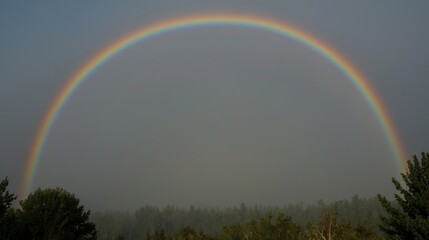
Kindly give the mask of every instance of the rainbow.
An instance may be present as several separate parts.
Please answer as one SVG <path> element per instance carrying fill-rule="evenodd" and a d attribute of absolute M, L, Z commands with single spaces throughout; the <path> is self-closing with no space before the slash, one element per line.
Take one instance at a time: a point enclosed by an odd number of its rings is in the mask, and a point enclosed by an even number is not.
<path fill-rule="evenodd" d="M 23 181 L 20 196 L 24 197 L 28 195 L 32 189 L 33 181 L 38 165 L 40 161 L 40 157 L 50 131 L 65 104 L 84 81 L 102 65 L 121 52 L 139 42 L 158 35 L 169 32 L 198 27 L 219 26 L 231 26 L 248 27 L 262 30 L 278 34 L 296 41 L 304 45 L 318 53 L 342 72 L 351 82 L 364 98 L 375 117 L 381 127 L 387 141 L 388 145 L 400 171 L 405 171 L 405 151 L 401 144 L 400 139 L 395 130 L 393 122 L 388 113 L 386 108 L 369 83 L 361 73 L 348 61 L 330 46 L 320 40 L 301 30 L 282 22 L 276 20 L 249 15 L 235 14 L 205 14 L 165 20 L 140 29 L 125 36 L 110 45 L 87 61 L 79 70 L 74 73 L 62 88 L 44 116 L 38 129 L 27 160 L 25 166 Z"/>

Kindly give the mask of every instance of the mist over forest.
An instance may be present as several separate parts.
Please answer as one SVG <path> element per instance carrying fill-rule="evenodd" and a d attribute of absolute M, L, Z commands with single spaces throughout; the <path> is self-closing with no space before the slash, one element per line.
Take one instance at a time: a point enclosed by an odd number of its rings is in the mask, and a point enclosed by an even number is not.
<path fill-rule="evenodd" d="M 361 224 L 367 228 L 369 233 L 373 231 L 374 235 L 379 234 L 378 225 L 381 224 L 380 216 L 385 216 L 386 212 L 376 197 L 367 199 L 362 199 L 356 195 L 349 199 L 327 203 L 321 200 L 314 204 L 305 205 L 301 203 L 290 204 L 283 206 L 264 206 L 260 205 L 248 206 L 244 203 L 233 207 L 221 208 L 203 208 L 191 206 L 188 208 L 180 208 L 173 205 L 168 205 L 163 207 L 147 206 L 143 206 L 133 212 L 127 211 L 112 211 L 94 212 L 91 216 L 90 220 L 96 224 L 99 238 L 104 239 L 122 235 L 126 239 L 143 239 L 149 233 L 153 233 L 162 229 L 164 230 L 166 235 L 173 235 L 189 225 L 196 233 L 201 232 L 211 235 L 219 235 L 225 227 L 240 223 L 244 226 L 252 221 L 269 217 L 275 219 L 281 215 L 290 216 L 293 222 L 302 227 L 316 223 L 325 216 L 334 216 L 339 224 L 347 224 L 356 225 Z"/>

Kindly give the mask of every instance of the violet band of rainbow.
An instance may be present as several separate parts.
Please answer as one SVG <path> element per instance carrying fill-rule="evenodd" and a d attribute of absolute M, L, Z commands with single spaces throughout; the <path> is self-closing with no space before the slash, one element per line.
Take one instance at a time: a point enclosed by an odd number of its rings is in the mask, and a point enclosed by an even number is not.
<path fill-rule="evenodd" d="M 65 104 L 79 87 L 99 67 L 124 50 L 141 41 L 165 33 L 190 28 L 216 26 L 234 26 L 254 28 L 278 34 L 296 41 L 315 51 L 331 63 L 348 78 L 365 100 L 376 119 L 383 132 L 393 158 L 395 159 L 398 170 L 402 172 L 406 169 L 406 158 L 405 151 L 397 132 L 385 106 L 368 81 L 352 64 L 337 51 L 333 48 L 315 37 L 301 30 L 283 22 L 272 19 L 260 17 L 252 15 L 234 14 L 210 14 L 196 15 L 166 20 L 155 24 L 144 27 L 123 37 L 109 45 L 103 50 L 96 54 L 71 76 L 57 95 L 45 114 L 39 126 L 28 156 L 25 165 L 23 180 L 21 185 L 20 198 L 22 199 L 29 194 L 33 187 L 33 182 L 40 160 L 41 155 L 51 128 L 55 122 Z"/>

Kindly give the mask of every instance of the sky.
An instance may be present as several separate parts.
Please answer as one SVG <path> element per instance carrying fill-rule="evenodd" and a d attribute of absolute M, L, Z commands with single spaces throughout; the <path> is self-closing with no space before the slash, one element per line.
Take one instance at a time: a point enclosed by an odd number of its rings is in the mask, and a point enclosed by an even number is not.
<path fill-rule="evenodd" d="M 380 126 L 363 97 L 340 70 L 313 50 L 296 41 L 263 30 L 236 26 L 215 26 L 169 32 L 138 43 L 107 62 L 85 81 L 72 96 L 51 129 L 34 178 L 34 188 L 62 187 L 74 193 L 88 208 L 96 210 L 113 209 L 132 210 L 145 205 L 163 206 L 167 205 L 212 207 L 235 206 L 241 203 L 277 206 L 300 201 L 307 203 L 338 200 L 354 196 L 371 197 L 381 193 L 391 197 L 395 191 L 390 177 L 399 177 L 399 168 Z M 165 19 L 204 13 L 238 13 L 269 18 L 293 25 L 327 43 L 349 60 L 367 79 L 386 107 L 408 157 L 428 150 L 429 116 L 427 109 L 427 90 L 429 86 L 429 18 L 427 1 L 264 1 L 44 1 L 30 2 L 5 0 L 0 6 L 0 178 L 8 177 L 11 192 L 19 193 L 23 181 L 25 164 L 42 118 L 64 84 L 87 60 L 116 40 L 136 30 Z"/>

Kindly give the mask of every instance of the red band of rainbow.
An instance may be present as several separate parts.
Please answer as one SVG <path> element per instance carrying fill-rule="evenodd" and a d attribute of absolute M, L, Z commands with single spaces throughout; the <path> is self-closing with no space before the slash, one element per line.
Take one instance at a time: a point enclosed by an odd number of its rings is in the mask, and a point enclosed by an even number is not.
<path fill-rule="evenodd" d="M 138 42 L 163 33 L 192 27 L 215 26 L 238 26 L 255 28 L 279 34 L 292 39 L 314 50 L 340 70 L 351 82 L 361 94 L 367 103 L 381 127 L 393 156 L 400 171 L 404 171 L 406 158 L 404 149 L 396 132 L 392 119 L 390 118 L 386 108 L 369 83 L 359 71 L 347 60 L 331 47 L 314 37 L 304 32 L 285 23 L 270 19 L 247 15 L 235 14 L 206 14 L 163 21 L 143 28 L 123 37 L 95 55 L 78 70 L 65 84 L 47 111 L 38 129 L 25 166 L 24 176 L 20 196 L 22 198 L 28 195 L 32 189 L 33 180 L 39 163 L 41 154 L 52 126 L 55 122 L 65 104 L 82 83 L 100 66 L 123 50 Z"/>

